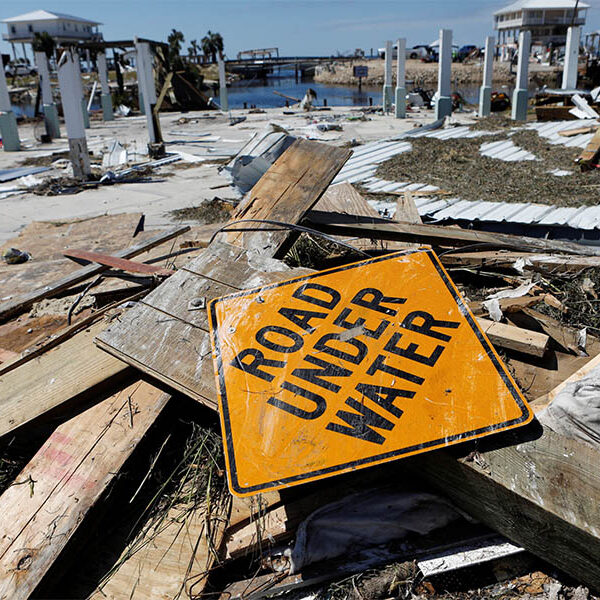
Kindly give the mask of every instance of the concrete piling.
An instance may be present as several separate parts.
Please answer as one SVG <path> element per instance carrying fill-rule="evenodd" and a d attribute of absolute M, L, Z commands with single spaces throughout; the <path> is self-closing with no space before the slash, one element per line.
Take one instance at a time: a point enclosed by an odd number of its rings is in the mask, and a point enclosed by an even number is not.
<path fill-rule="evenodd" d="M 87 103 L 84 94 L 81 71 L 80 64 L 80 59 L 79 54 L 75 51 L 73 54 L 75 72 L 76 74 L 76 84 L 78 88 L 79 92 L 79 96 L 81 99 L 81 108 L 85 129 L 90 128 L 90 124 L 89 115 L 87 108 Z"/>
<path fill-rule="evenodd" d="M 493 63 L 495 44 L 495 40 L 494 36 L 489 36 L 486 38 L 485 49 L 483 81 L 480 91 L 479 106 L 479 117 L 485 117 L 491 115 L 491 99 L 492 85 Z"/>
<path fill-rule="evenodd" d="M 576 89 L 577 85 L 579 49 L 581 37 L 581 28 L 574 26 L 568 28 L 566 42 L 565 55 L 565 59 L 561 89 L 566 90 L 571 90 Z"/>
<path fill-rule="evenodd" d="M 44 52 L 35 52 L 35 62 L 37 67 L 41 90 L 45 125 L 47 134 L 52 138 L 60 138 L 60 131 L 58 112 L 52 94 L 48 62 L 48 58 Z"/>
<path fill-rule="evenodd" d="M 106 54 L 103 52 L 98 52 L 97 57 L 98 72 L 101 88 L 101 103 L 103 114 L 103 121 L 112 121 L 114 117 L 112 102 L 109 85 L 107 64 L 106 59 Z"/>
<path fill-rule="evenodd" d="M 58 77 L 69 147 L 70 157 L 72 163 L 74 177 L 85 180 L 91 172 L 89 154 L 87 146 L 83 114 L 81 109 L 82 102 L 80 72 L 77 66 L 79 58 L 73 49 L 67 47 L 63 52 L 58 62 Z"/>
<path fill-rule="evenodd" d="M 228 103 L 228 96 L 226 84 L 225 62 L 221 56 L 219 56 L 218 59 L 219 84 L 220 102 L 221 108 L 224 112 L 229 110 Z"/>
<path fill-rule="evenodd" d="M 139 42 L 136 37 L 135 42 L 137 57 L 137 66 L 138 86 L 143 100 L 144 112 L 146 118 L 149 136 L 150 144 L 162 144 L 162 136 L 157 116 L 154 115 L 154 108 L 157 100 L 152 65 L 152 56 L 149 43 L 145 42 Z"/>
<path fill-rule="evenodd" d="M 391 41 L 386 41 L 385 46 L 385 59 L 384 80 L 382 104 L 384 113 L 387 113 L 391 111 L 393 99 L 392 97 L 393 93 L 392 80 L 392 69 L 393 49 Z"/>
<path fill-rule="evenodd" d="M 451 115 L 452 111 L 451 86 L 452 41 L 452 30 L 446 29 L 441 29 L 439 38 L 440 42 L 439 51 L 438 78 L 438 95 L 435 106 L 435 110 L 436 120 Z"/>
<path fill-rule="evenodd" d="M 397 41 L 397 73 L 395 93 L 395 118 L 406 118 L 406 94 L 405 79 L 406 47 L 406 38 L 399 38 Z"/>
<path fill-rule="evenodd" d="M 0 69 L 0 129 L 4 151 L 17 151 L 21 150 L 16 117 L 12 111 L 12 108 L 3 65 Z"/>
<path fill-rule="evenodd" d="M 527 31 L 522 31 L 519 36 L 518 60 L 516 86 L 513 93 L 512 104 L 512 112 L 511 119 L 519 121 L 526 121 L 527 117 L 528 101 L 528 66 L 531 42 L 531 32 Z"/>

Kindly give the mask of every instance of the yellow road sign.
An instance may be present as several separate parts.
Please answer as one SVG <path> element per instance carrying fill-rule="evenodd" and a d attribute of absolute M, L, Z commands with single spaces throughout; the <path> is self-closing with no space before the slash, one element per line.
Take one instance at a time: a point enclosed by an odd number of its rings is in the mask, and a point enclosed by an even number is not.
<path fill-rule="evenodd" d="M 438 260 L 430 249 L 397 253 L 214 299 L 209 309 L 215 367 L 230 488 L 234 494 L 242 496 L 293 485 L 427 451 L 526 424 L 533 418 L 524 398 Z"/>

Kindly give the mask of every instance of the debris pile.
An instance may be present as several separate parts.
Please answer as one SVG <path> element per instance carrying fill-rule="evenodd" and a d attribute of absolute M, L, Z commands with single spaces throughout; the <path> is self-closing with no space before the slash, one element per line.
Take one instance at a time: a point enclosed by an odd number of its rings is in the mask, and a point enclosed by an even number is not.
<path fill-rule="evenodd" d="M 0 263 L 0 285 L 12 292 L 0 302 L 0 507 L 1 518 L 0 595 L 7 598 L 189 598 L 256 599 L 275 596 L 368 599 L 528 597 L 585 600 L 600 592 L 600 403 L 598 399 L 600 364 L 600 250 L 597 246 L 422 222 L 410 193 L 399 194 L 394 219 L 381 216 L 350 183 L 331 184 L 351 155 L 351 150 L 271 131 L 247 144 L 226 169 L 243 196 L 235 208 L 216 198 L 199 213 L 179 216 L 205 225 L 146 232 L 140 214 L 32 227 L 8 244 L 31 258 Z M 417 148 L 380 167 L 388 172 L 420 154 Z M 113 144 L 105 168 L 119 165 L 127 149 Z M 513 135 L 524 146 L 527 134 Z"/>

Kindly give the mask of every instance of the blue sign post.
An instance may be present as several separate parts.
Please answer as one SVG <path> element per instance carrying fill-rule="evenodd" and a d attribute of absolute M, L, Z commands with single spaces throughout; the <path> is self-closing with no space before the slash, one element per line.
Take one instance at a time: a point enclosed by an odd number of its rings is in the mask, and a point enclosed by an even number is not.
<path fill-rule="evenodd" d="M 356 65 L 354 66 L 353 67 L 353 76 L 359 78 L 358 89 L 361 90 L 362 84 L 362 78 L 368 76 L 368 66 L 360 65 Z"/>

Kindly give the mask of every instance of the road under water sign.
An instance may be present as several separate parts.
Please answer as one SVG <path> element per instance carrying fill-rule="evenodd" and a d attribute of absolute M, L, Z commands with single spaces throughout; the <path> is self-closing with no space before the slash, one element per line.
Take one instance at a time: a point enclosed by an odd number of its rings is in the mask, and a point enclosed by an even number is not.
<path fill-rule="evenodd" d="M 214 299 L 209 309 L 221 418 L 230 487 L 234 494 L 242 496 L 302 483 L 420 453 L 526 424 L 533 416 L 519 390 L 433 252 L 427 249 L 393 254 Z"/>

